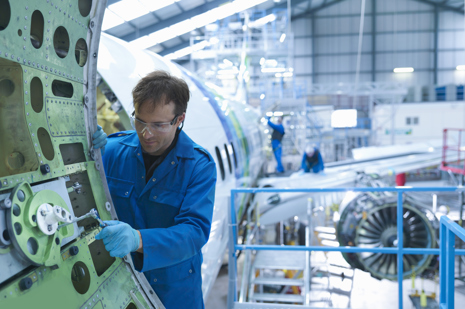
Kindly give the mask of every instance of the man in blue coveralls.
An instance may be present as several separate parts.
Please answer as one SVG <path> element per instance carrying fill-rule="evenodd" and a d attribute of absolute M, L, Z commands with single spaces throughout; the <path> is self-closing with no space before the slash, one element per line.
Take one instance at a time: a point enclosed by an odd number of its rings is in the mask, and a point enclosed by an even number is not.
<path fill-rule="evenodd" d="M 275 124 L 271 122 L 269 116 L 268 118 L 268 124 L 273 130 L 271 141 L 272 147 L 277 163 L 277 167 L 276 169 L 277 173 L 283 173 L 284 171 L 281 160 L 282 154 L 282 148 L 281 143 L 283 136 L 285 133 L 282 123 L 283 118 L 278 116 L 277 120 L 278 124 Z"/>
<path fill-rule="evenodd" d="M 118 218 L 122 221 L 105 221 L 108 225 L 95 238 L 102 239 L 111 256 L 121 258 L 131 253 L 136 270 L 143 272 L 160 299 L 166 308 L 203 308 L 201 268 L 202 260 L 201 249 L 209 239 L 213 209 L 216 179 L 216 166 L 210 154 L 200 146 L 194 143 L 182 129 L 186 114 L 187 103 L 190 96 L 188 85 L 181 79 L 174 77 L 163 71 L 155 71 L 140 80 L 132 91 L 135 111 L 133 115 L 135 131 L 126 131 L 113 134 L 108 137 L 103 159 L 108 184 Z M 105 147 L 106 134 L 100 128 L 93 136 L 94 148 Z"/>
<path fill-rule="evenodd" d="M 316 147 L 312 146 L 308 145 L 310 146 L 307 146 L 302 159 L 301 167 L 304 172 L 308 173 L 312 171 L 313 173 L 317 173 L 324 170 L 324 163 L 321 155 L 319 151 Z"/>

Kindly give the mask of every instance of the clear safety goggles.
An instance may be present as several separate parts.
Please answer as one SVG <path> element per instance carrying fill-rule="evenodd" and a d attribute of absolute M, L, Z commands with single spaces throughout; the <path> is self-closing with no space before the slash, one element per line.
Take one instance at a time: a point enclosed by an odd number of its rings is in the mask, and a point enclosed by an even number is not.
<path fill-rule="evenodd" d="M 173 119 L 173 120 L 169 122 L 157 123 L 156 122 L 152 123 L 146 123 L 140 120 L 133 116 L 132 119 L 134 128 L 138 133 L 143 134 L 148 131 L 152 135 L 157 132 L 164 133 L 169 132 L 171 128 L 177 121 L 177 118 L 181 115 L 176 115 Z"/>

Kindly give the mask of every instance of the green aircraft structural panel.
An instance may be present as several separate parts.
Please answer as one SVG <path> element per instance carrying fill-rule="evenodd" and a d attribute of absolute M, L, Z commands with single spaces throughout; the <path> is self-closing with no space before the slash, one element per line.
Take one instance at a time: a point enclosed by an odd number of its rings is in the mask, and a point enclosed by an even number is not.
<path fill-rule="evenodd" d="M 98 209 L 101 210 L 99 213 L 101 219 L 105 221 L 106 220 L 115 220 L 118 218 L 112 218 L 110 211 L 112 207 L 110 203 L 107 199 L 104 191 L 102 190 L 103 186 L 102 179 L 100 178 L 99 169 L 102 168 L 98 163 L 94 163 L 94 168 L 87 169 L 87 174 L 89 178 L 90 184 L 93 194 L 94 199 Z"/>
<path fill-rule="evenodd" d="M 151 308 L 140 293 L 137 286 L 125 264 L 121 259 L 117 259 L 105 273 L 99 276 L 94 269 L 90 252 L 87 250 L 89 241 L 94 241 L 95 233 L 82 238 L 68 247 L 76 246 L 80 249 L 77 255 L 71 257 L 65 250 L 61 256 L 67 263 L 61 263 L 60 267 L 54 270 L 49 267 L 38 267 L 24 277 L 29 278 L 33 281 L 32 288 L 22 291 L 15 282 L 0 291 L 0 303 L 3 308 L 26 308 L 35 305 L 45 306 L 50 309 L 67 307 L 74 308 L 99 308 L 100 305 L 105 308 Z M 136 305 L 131 291 L 135 294 L 136 300 L 142 307 Z"/>
<path fill-rule="evenodd" d="M 107 190 L 100 158 L 89 146 L 90 138 L 96 125 L 95 90 L 95 78 L 98 37 L 106 1 L 94 0 L 0 0 L 0 194 L 10 194 L 12 209 L 0 209 L 0 216 L 6 213 L 8 232 L 11 236 L 11 245 L 0 249 L 0 255 L 18 256 L 18 272 L 0 284 L 0 308 L 24 308 L 42 306 L 49 308 L 120 308 L 124 309 L 162 307 L 147 282 L 135 279 L 144 276 L 131 270 L 128 260 L 110 257 L 101 240 L 95 240 L 95 236 L 101 229 L 95 219 L 88 218 L 77 223 L 78 231 L 71 224 L 60 229 L 48 237 L 37 227 L 37 208 L 45 203 L 62 207 L 73 212 L 76 217 L 82 216 L 95 207 L 103 220 L 117 219 Z M 67 188 L 60 188 L 69 194 L 70 206 L 54 191 L 46 188 L 61 177 L 65 179 Z M 47 189 L 35 193 L 31 188 L 36 182 Z M 61 246 L 65 237 L 69 243 Z M 16 196 L 21 189 L 23 196 Z"/>
<path fill-rule="evenodd" d="M 61 239 L 74 235 L 74 229 L 72 225 L 60 229 L 51 235 L 44 234 L 39 228 L 37 222 L 37 213 L 40 206 L 45 203 L 51 204 L 53 206 L 59 206 L 69 211 L 68 207 L 65 202 L 56 192 L 49 190 L 43 190 L 34 194 L 28 182 L 24 182 L 16 187 L 10 196 L 13 204 L 7 213 L 7 222 L 9 234 L 12 241 L 22 257 L 34 265 L 40 265 L 53 266 L 61 264 L 60 253 L 60 249 Z"/>
<path fill-rule="evenodd" d="M 88 48 L 86 42 L 88 31 L 90 7 L 93 1 L 78 1 L 89 3 L 80 9 L 77 1 L 50 1 L 45 0 L 35 1 L 10 1 L 0 0 L 1 20 L 0 29 L 4 28 L 0 33 L 1 57 L 21 64 L 28 67 L 34 67 L 45 73 L 52 73 L 57 76 L 61 76 L 69 81 L 84 82 L 84 73 L 82 68 L 86 61 Z"/>

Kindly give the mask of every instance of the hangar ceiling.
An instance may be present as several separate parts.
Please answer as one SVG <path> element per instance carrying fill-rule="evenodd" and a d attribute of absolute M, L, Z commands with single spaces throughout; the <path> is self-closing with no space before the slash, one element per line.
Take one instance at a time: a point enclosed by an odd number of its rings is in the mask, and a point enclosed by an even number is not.
<path fill-rule="evenodd" d="M 132 42 L 139 47 L 148 49 L 161 55 L 165 55 L 189 46 L 189 39 L 192 31 L 197 31 L 200 35 L 205 22 L 213 17 L 206 13 L 211 12 L 215 17 L 222 16 L 229 17 L 231 13 L 221 12 L 217 9 L 234 2 L 226 0 L 166 0 L 162 1 L 144 0 L 108 0 L 102 31 L 126 41 Z M 292 20 L 303 17 L 341 2 L 354 0 L 290 0 Z M 286 0 L 237 0 L 235 2 L 242 3 L 235 8 L 239 11 L 243 8 L 254 8 L 269 14 L 274 10 L 285 9 L 289 6 Z M 430 4 L 434 9 L 453 11 L 464 14 L 464 0 L 404 0 L 408 1 L 415 1 Z M 175 30 L 173 25 L 179 26 Z M 216 8 L 218 12 L 214 12 Z"/>

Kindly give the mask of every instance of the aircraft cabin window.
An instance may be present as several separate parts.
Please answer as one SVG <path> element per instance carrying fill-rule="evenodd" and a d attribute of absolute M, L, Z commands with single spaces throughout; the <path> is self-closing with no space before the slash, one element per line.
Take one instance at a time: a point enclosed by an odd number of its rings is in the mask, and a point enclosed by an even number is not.
<path fill-rule="evenodd" d="M 11 9 L 8 1 L 6 0 L 0 0 L 0 31 L 4 30 L 8 26 L 11 16 Z"/>
<path fill-rule="evenodd" d="M 235 149 L 233 143 L 231 141 L 232 152 L 234 161 L 234 165 L 236 169 L 237 167 L 237 159 Z"/>
<path fill-rule="evenodd" d="M 224 144 L 224 146 L 226 153 L 228 164 L 230 174 L 231 172 L 232 174 L 232 165 L 229 152 L 228 148 L 226 144 Z"/>
<path fill-rule="evenodd" d="M 223 180 L 225 180 L 225 173 L 224 166 L 220 151 L 218 147 L 215 147 L 215 151 L 217 156 L 218 162 L 220 168 L 221 178 Z"/>
<path fill-rule="evenodd" d="M 32 46 L 37 49 L 41 47 L 43 42 L 44 22 L 44 18 L 41 12 L 37 10 L 33 12 L 31 19 L 30 38 Z"/>

